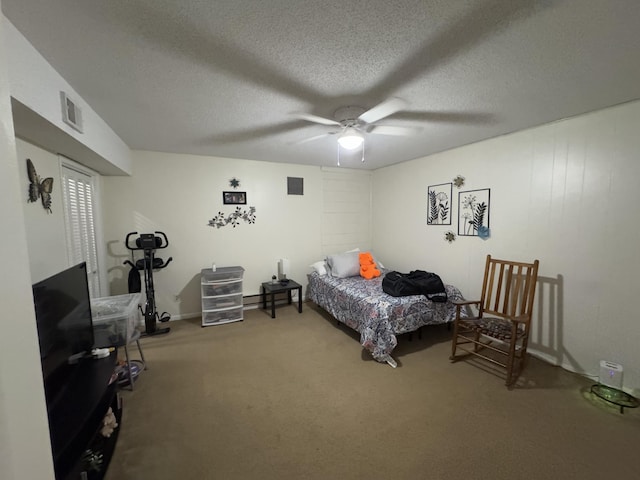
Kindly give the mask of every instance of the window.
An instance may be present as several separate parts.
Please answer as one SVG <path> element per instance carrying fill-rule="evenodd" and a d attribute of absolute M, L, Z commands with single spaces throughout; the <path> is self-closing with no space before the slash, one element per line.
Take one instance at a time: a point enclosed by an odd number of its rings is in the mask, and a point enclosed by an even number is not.
<path fill-rule="evenodd" d="M 74 265 L 83 261 L 87 261 L 87 271 L 90 293 L 92 298 L 100 297 L 100 281 L 98 271 L 98 256 L 96 244 L 96 235 L 94 210 L 95 196 L 94 176 L 74 168 L 64 161 L 62 165 L 62 186 L 68 260 L 70 265 Z"/>

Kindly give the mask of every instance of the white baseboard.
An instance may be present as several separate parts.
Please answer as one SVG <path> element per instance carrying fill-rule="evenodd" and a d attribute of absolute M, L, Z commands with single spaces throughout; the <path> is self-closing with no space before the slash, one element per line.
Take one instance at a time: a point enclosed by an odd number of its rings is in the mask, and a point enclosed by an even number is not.
<path fill-rule="evenodd" d="M 202 316 L 202 312 L 196 312 L 194 313 L 187 313 L 183 314 L 171 315 L 170 321 L 188 319 L 200 317 Z"/>

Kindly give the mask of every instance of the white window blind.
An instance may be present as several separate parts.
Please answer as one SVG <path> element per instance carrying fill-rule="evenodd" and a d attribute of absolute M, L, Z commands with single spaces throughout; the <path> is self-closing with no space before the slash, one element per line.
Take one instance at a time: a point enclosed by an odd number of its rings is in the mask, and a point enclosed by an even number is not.
<path fill-rule="evenodd" d="M 65 225 L 67 237 L 67 251 L 69 264 L 74 265 L 83 261 L 87 262 L 87 271 L 90 295 L 95 298 L 99 296 L 98 254 L 97 256 L 94 210 L 94 184 L 91 176 L 63 165 L 62 170 L 64 211 L 65 215 Z"/>

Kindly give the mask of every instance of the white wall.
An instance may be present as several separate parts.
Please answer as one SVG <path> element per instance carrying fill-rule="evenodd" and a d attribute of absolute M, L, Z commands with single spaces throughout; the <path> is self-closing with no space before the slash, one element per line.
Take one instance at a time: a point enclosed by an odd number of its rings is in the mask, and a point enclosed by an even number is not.
<path fill-rule="evenodd" d="M 323 197 L 322 214 L 322 230 L 321 235 L 323 256 L 338 252 L 343 252 L 357 247 L 363 251 L 371 249 L 371 181 L 372 173 L 368 171 L 349 170 L 342 168 L 322 168 L 322 193 Z"/>
<path fill-rule="evenodd" d="M 4 272 L 0 279 L 0 303 L 2 307 L 2 334 L 0 338 L 0 472 L 3 480 L 54 479 L 47 418 L 31 286 L 22 202 L 25 192 L 20 187 L 17 158 L 15 148 L 13 124 L 11 115 L 8 73 L 3 32 L 4 24 L 0 21 L 0 189 L 1 193 L 0 213 L 2 220 L 2 247 L 0 251 L 0 263 Z"/>
<path fill-rule="evenodd" d="M 123 244 L 127 232 L 149 233 L 158 230 L 166 233 L 170 242 L 169 248 L 156 252 L 165 260 L 171 255 L 174 261 L 165 269 L 154 273 L 158 311 L 168 311 L 174 319 L 197 315 L 200 311 L 200 271 L 215 262 L 219 266 L 239 265 L 245 267 L 244 296 L 258 294 L 261 282 L 269 280 L 277 271 L 277 260 L 284 257 L 291 261 L 291 278 L 305 285 L 310 264 L 323 258 L 321 240 L 323 172 L 319 167 L 314 167 L 243 160 L 133 151 L 133 177 L 104 177 L 103 184 L 104 225 L 111 294 L 126 293 L 128 268 L 122 263 L 131 256 Z M 230 225 L 220 228 L 209 227 L 206 223 L 219 212 L 231 213 L 236 207 L 222 204 L 222 192 L 232 190 L 228 182 L 234 177 L 240 180 L 238 191 L 247 191 L 247 206 L 256 206 L 256 224 L 241 223 L 235 229 Z M 287 176 L 304 178 L 304 195 L 287 195 Z"/>
<path fill-rule="evenodd" d="M 92 177 L 94 181 L 93 217 L 97 243 L 100 292 L 92 296 L 106 296 L 108 291 L 106 277 L 101 266 L 104 261 L 104 243 L 100 236 L 101 230 L 100 179 L 99 175 L 74 161 L 46 150 L 20 139 L 16 139 L 16 148 L 18 160 L 19 184 L 22 205 L 24 213 L 31 278 L 34 283 L 49 277 L 77 263 L 70 258 L 68 252 L 63 195 L 63 166 L 82 172 Z M 45 210 L 40 199 L 33 202 L 28 202 L 28 189 L 29 181 L 26 165 L 26 158 L 31 159 L 41 180 L 48 177 L 53 178 L 53 190 L 51 194 L 51 214 Z"/>
<path fill-rule="evenodd" d="M 62 153 L 57 138 L 72 139 L 89 148 L 82 150 L 75 149 L 71 151 L 85 151 L 92 162 L 89 166 L 100 172 L 118 175 L 130 173 L 131 169 L 130 149 L 93 110 L 35 49 L 4 15 L 0 15 L 0 20 L 3 24 L 3 33 L 6 46 L 11 96 L 51 124 L 64 135 L 50 137 L 49 141 L 57 144 L 54 151 Z M 62 121 L 60 91 L 67 93 L 82 110 L 83 122 L 83 134 L 77 131 Z M 72 153 L 66 151 L 67 155 L 82 163 L 81 158 L 75 158 Z M 44 131 L 41 123 L 33 128 Z M 28 134 L 31 130 L 26 127 L 20 129 Z M 34 143 L 38 143 L 36 139 L 29 139 Z M 45 131 L 51 132 L 52 128 Z"/>
<path fill-rule="evenodd" d="M 374 248 L 387 262 L 402 271 L 419 268 L 439 273 L 445 282 L 457 285 L 468 299 L 478 297 L 485 255 L 526 260 L 539 259 L 541 280 L 538 287 L 536 322 L 532 350 L 549 360 L 577 372 L 597 375 L 601 358 L 619 363 L 624 367 L 624 386 L 629 389 L 640 389 L 640 358 L 637 353 L 640 337 L 637 315 L 639 257 L 636 252 L 640 239 L 640 226 L 637 222 L 637 206 L 640 202 L 638 153 L 640 149 L 640 102 L 635 102 L 486 141 L 375 171 L 373 180 Z M 457 231 L 458 192 L 454 186 L 453 224 L 449 226 L 426 226 L 426 194 L 428 186 L 451 181 L 458 173 L 466 177 L 466 185 L 458 191 L 491 188 L 490 239 L 459 237 L 451 244 L 444 242 L 445 230 Z"/>
<path fill-rule="evenodd" d="M 60 234 L 58 220 L 59 182 L 54 187 L 54 214 L 39 221 L 36 216 L 45 212 L 42 207 L 32 204 L 25 206 L 27 191 L 25 159 L 16 153 L 14 120 L 18 119 L 21 132 L 25 134 L 41 132 L 40 146 L 59 152 L 62 144 L 69 146 L 69 151 L 85 153 L 96 169 L 112 174 L 121 174 L 130 171 L 131 165 L 129 149 L 36 51 L 4 16 L 0 14 L 0 177 L 2 232 L 0 254 L 4 274 L 0 280 L 0 303 L 3 307 L 3 331 L 8 332 L 0 337 L 0 469 L 2 479 L 15 480 L 27 478 L 54 479 L 39 351 L 31 284 L 38 279 L 30 276 L 30 250 L 39 252 L 34 273 L 38 278 L 48 276 L 47 271 L 56 269 L 59 259 L 66 259 L 66 251 L 60 254 Z M 61 122 L 60 90 L 71 94 L 83 109 L 85 131 L 82 135 Z M 51 176 L 52 164 L 47 154 L 35 162 L 41 176 Z M 31 209 L 25 219 L 26 206 Z M 31 236 L 38 232 L 38 241 Z M 18 100 L 13 102 L 13 116 L 11 98 Z"/>
<path fill-rule="evenodd" d="M 62 196 L 62 184 L 60 176 L 60 168 L 58 156 L 18 139 L 16 144 L 21 202 L 24 213 L 31 278 L 33 283 L 40 281 L 65 269 L 68 265 Z M 26 158 L 31 159 L 41 180 L 51 176 L 54 180 L 53 184 L 51 214 L 44 209 L 40 199 L 35 202 L 28 202 L 28 188 L 29 182 L 26 165 Z"/>

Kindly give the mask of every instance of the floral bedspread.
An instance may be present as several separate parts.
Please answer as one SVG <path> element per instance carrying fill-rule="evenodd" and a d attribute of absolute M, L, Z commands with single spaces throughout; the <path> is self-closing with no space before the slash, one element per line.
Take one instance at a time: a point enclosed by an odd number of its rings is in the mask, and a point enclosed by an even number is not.
<path fill-rule="evenodd" d="M 326 275 L 320 276 L 315 272 L 309 273 L 309 298 L 341 322 L 360 333 L 360 342 L 372 355 L 377 361 L 386 362 L 397 344 L 396 335 L 414 331 L 422 326 L 452 322 L 455 316 L 455 307 L 450 301 L 455 300 L 464 300 L 461 293 L 455 286 L 445 285 L 448 301 L 444 303 L 432 302 L 422 295 L 394 297 L 383 292 L 382 285 L 384 272 L 380 277 L 369 280 L 357 276 L 340 279 Z"/>

